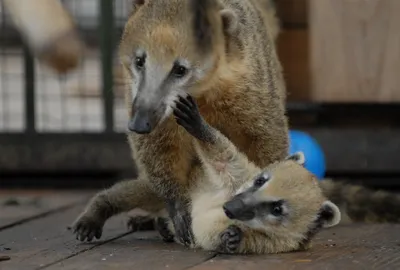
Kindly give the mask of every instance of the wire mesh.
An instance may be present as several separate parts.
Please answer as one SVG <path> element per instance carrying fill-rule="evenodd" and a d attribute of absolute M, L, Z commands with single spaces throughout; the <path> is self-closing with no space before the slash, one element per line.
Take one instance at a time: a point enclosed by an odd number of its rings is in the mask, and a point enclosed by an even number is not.
<path fill-rule="evenodd" d="M 34 86 L 35 128 L 36 132 L 66 133 L 103 132 L 105 128 L 102 83 L 102 54 L 99 35 L 100 0 L 63 0 L 63 4 L 73 17 L 84 40 L 87 47 L 84 58 L 79 68 L 61 77 L 34 59 Z M 17 132 L 22 132 L 26 130 L 25 97 L 26 72 L 25 67 L 23 44 L 7 13 L 0 3 L 0 133 Z M 120 89 L 114 87 L 109 91 L 114 91 L 113 114 L 113 131 L 120 132 L 124 131 L 126 127 L 126 115 Z M 130 0 L 114 0 L 114 28 L 115 45 L 118 44 L 119 36 L 129 13 Z"/>

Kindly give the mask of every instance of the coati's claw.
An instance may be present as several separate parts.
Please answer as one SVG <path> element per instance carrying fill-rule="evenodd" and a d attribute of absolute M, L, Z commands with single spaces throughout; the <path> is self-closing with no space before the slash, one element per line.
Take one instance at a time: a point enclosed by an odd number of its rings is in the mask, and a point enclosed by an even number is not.
<path fill-rule="evenodd" d="M 187 247 L 191 247 L 190 246 L 194 241 L 192 234 L 191 224 L 191 220 L 190 216 L 186 213 L 179 213 L 177 212 L 175 216 L 172 219 L 174 225 L 176 237 L 177 237 L 179 241 Z"/>
<path fill-rule="evenodd" d="M 104 223 L 94 218 L 83 216 L 76 221 L 72 227 L 73 231 L 73 232 L 76 236 L 76 239 L 80 241 L 86 241 L 90 242 L 92 241 L 94 237 L 98 239 L 100 239 L 102 235 L 102 231 Z"/>
<path fill-rule="evenodd" d="M 196 103 L 190 95 L 185 98 L 180 96 L 176 102 L 176 106 L 174 109 L 174 115 L 178 124 L 185 128 L 191 135 L 201 140 L 206 141 L 210 141 L 212 137 L 209 133 L 208 124 L 204 120 L 200 114 L 199 110 Z"/>
<path fill-rule="evenodd" d="M 154 218 L 153 218 L 149 216 L 136 216 L 132 217 L 129 217 L 127 224 L 128 229 L 133 232 L 138 231 L 144 231 L 153 230 L 155 229 L 154 222 L 155 222 Z"/>
<path fill-rule="evenodd" d="M 238 249 L 240 245 L 240 243 L 242 239 L 242 234 L 243 236 L 242 230 L 238 227 L 234 225 L 230 225 L 226 230 L 221 233 L 220 238 L 221 242 L 219 250 L 219 252 L 224 253 L 235 253 Z"/>
<path fill-rule="evenodd" d="M 199 112 L 197 106 L 194 101 L 190 96 L 185 98 L 180 96 L 176 102 L 176 106 L 174 109 L 174 114 L 177 120 L 178 124 L 182 126 L 189 132 L 195 134 L 201 131 L 202 122 L 203 122 Z"/>
<path fill-rule="evenodd" d="M 164 242 L 174 242 L 174 234 L 169 230 L 168 226 L 167 219 L 160 217 L 156 219 L 155 226 L 156 229 L 160 234 Z"/>
<path fill-rule="evenodd" d="M 193 242 L 194 244 L 194 238 L 191 225 L 191 218 L 190 214 L 181 202 L 177 201 L 170 201 L 167 203 L 168 207 L 169 215 L 173 223 L 175 231 L 175 236 L 178 240 L 180 242 L 187 247 L 190 247 Z"/>

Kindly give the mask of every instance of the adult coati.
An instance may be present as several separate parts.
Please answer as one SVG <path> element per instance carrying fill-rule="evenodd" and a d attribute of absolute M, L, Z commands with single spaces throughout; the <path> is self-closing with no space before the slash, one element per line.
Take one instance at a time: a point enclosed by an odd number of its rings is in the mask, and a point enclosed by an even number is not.
<path fill-rule="evenodd" d="M 128 138 L 139 172 L 138 181 L 150 181 L 154 190 L 173 204 L 178 204 L 173 220 L 178 235 L 183 235 L 183 241 L 190 244 L 190 221 L 184 221 L 187 216 L 187 189 L 190 183 L 195 182 L 202 170 L 192 144 L 193 138 L 178 126 L 171 115 L 172 111 L 171 106 L 179 93 L 190 93 L 197 99 L 201 113 L 205 119 L 224 134 L 256 164 L 263 167 L 268 164 L 286 157 L 288 145 L 288 128 L 285 113 L 285 87 L 272 36 L 267 20 L 264 1 L 252 0 L 245 1 L 239 0 L 220 1 L 208 0 L 135 0 L 132 13 L 126 24 L 120 45 L 120 55 L 129 87 L 126 93 L 126 103 L 131 117 Z M 107 204 L 114 195 L 122 200 L 131 197 L 125 194 L 133 192 L 128 188 L 118 189 L 118 185 L 98 195 L 98 199 L 105 217 L 130 209 L 128 200 L 120 206 Z"/>
<path fill-rule="evenodd" d="M 189 187 L 188 192 L 191 203 L 191 211 L 192 225 L 195 243 L 192 247 L 225 253 L 279 253 L 306 249 L 310 247 L 312 238 L 324 227 L 332 227 L 340 221 L 340 212 L 338 207 L 324 197 L 315 176 L 302 167 L 305 161 L 303 153 L 297 153 L 289 156 L 284 160 L 276 162 L 262 169 L 256 166 L 242 153 L 221 133 L 210 125 L 202 118 L 192 97 L 185 97 L 180 97 L 174 110 L 178 124 L 183 127 L 195 138 L 194 147 L 199 157 L 205 173 Z M 148 186 L 140 185 L 138 181 L 128 183 L 135 186 L 135 193 L 131 194 L 130 202 L 137 207 L 152 211 L 156 211 L 155 215 L 163 215 L 168 219 L 163 203 L 163 199 L 153 192 Z M 80 226 L 76 228 L 78 234 L 91 240 L 95 237 L 97 232 Z M 175 240 L 173 227 L 168 221 L 169 226 L 165 228 L 164 234 L 169 234 Z M 88 213 L 83 215 L 83 219 L 88 218 L 93 219 L 93 211 L 88 208 Z"/>
<path fill-rule="evenodd" d="M 178 95 L 188 93 L 194 97 L 205 120 L 228 138 L 255 165 L 262 168 L 286 157 L 288 150 L 288 126 L 285 111 L 286 92 L 281 66 L 275 48 L 273 26 L 266 8 L 267 0 L 134 0 L 133 11 L 126 24 L 120 46 L 120 56 L 126 78 L 126 103 L 130 117 L 128 140 L 139 171 L 138 179 L 118 184 L 98 194 L 88 206 L 89 211 L 75 222 L 75 227 L 80 226 L 86 230 L 99 232 L 108 218 L 115 214 L 131 210 L 134 206 L 132 194 L 139 196 L 134 189 L 136 185 L 149 185 L 160 196 L 166 199 L 178 239 L 189 245 L 192 241 L 191 228 L 188 210 L 188 188 L 204 173 L 193 145 L 193 137 L 176 124 L 172 116 L 172 107 Z M 79 233 L 80 240 L 86 239 L 85 233 Z M 352 201 L 359 209 L 364 206 Z M 334 192 L 343 196 L 349 193 Z M 393 204 L 397 204 L 398 200 L 393 200 Z M 385 210 L 397 211 L 393 208 Z"/>

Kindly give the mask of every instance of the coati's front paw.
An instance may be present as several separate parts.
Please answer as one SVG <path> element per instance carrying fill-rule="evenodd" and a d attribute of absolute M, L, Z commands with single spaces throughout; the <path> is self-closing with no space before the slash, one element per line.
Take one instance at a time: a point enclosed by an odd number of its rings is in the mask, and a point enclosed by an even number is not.
<path fill-rule="evenodd" d="M 88 240 L 86 241 L 91 242 L 95 236 L 98 239 L 100 239 L 102 235 L 102 231 L 104 224 L 104 222 L 98 219 L 88 216 L 82 215 L 77 221 L 76 220 L 72 226 L 73 232 L 76 236 L 76 239 L 83 242 L 83 241 Z"/>
<path fill-rule="evenodd" d="M 207 135 L 210 135 L 206 132 L 208 131 L 206 123 L 201 116 L 196 103 L 189 94 L 186 98 L 180 97 L 176 102 L 176 106 L 174 109 L 174 115 L 178 124 L 185 128 L 191 135 L 201 140 L 205 140 L 208 138 Z"/>
<path fill-rule="evenodd" d="M 149 216 L 135 216 L 133 217 L 129 217 L 127 224 L 128 229 L 133 232 L 139 231 L 154 230 L 155 226 L 154 225 L 154 218 Z"/>
<path fill-rule="evenodd" d="M 222 253 L 226 253 L 230 254 L 235 253 L 237 252 L 240 246 L 240 243 L 242 239 L 242 234 L 243 236 L 242 230 L 238 227 L 234 225 L 230 225 L 227 229 L 220 234 L 220 237 L 221 243 L 218 251 Z"/>

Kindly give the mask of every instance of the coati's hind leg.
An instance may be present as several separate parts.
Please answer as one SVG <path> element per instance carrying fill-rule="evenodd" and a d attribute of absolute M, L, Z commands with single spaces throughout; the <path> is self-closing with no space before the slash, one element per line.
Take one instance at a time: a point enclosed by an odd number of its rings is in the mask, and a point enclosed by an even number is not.
<path fill-rule="evenodd" d="M 155 230 L 158 231 L 164 242 L 174 242 L 174 235 L 170 230 L 168 226 L 168 219 L 163 217 L 155 217 L 155 218 L 149 215 L 148 216 L 144 215 L 137 215 L 139 216 L 135 216 L 129 217 L 127 224 L 128 229 L 133 232 L 140 231 L 151 231 Z"/>
<path fill-rule="evenodd" d="M 171 231 L 168 226 L 168 219 L 166 218 L 161 217 L 157 217 L 154 224 L 155 225 L 155 229 L 159 232 L 164 242 L 174 242 L 174 237 L 175 235 Z"/>
<path fill-rule="evenodd" d="M 164 202 L 151 190 L 148 179 L 136 179 L 138 180 L 123 181 L 116 184 L 110 188 L 95 195 L 88 204 L 83 212 L 79 216 L 72 226 L 73 231 L 76 235 L 76 238 L 81 241 L 92 241 L 95 236 L 98 240 L 101 237 L 104 224 L 110 217 L 120 213 L 129 211 L 135 208 L 140 208 L 148 212 L 156 213 L 165 208 Z"/>
<path fill-rule="evenodd" d="M 192 229 L 192 221 L 190 213 L 188 209 L 188 203 L 183 201 L 176 200 L 168 200 L 166 203 L 166 207 L 175 229 L 175 235 L 178 241 L 188 247 L 195 244 L 195 240 Z"/>

